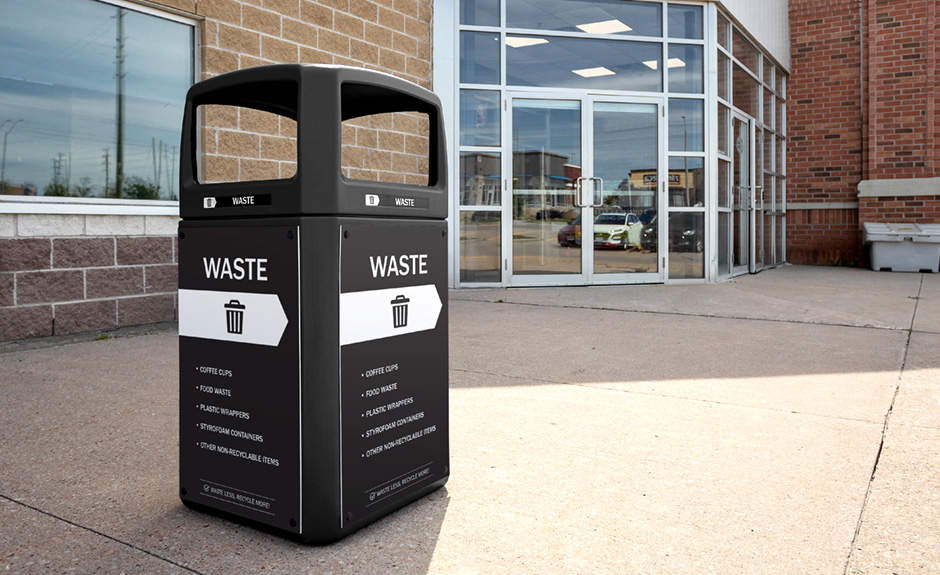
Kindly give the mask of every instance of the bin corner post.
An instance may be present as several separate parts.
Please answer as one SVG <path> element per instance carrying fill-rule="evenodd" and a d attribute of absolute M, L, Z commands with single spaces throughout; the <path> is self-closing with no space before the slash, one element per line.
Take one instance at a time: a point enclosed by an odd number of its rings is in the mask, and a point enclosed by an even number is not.
<path fill-rule="evenodd" d="M 363 114 L 424 111 L 441 105 L 433 93 L 382 73 L 332 66 L 280 65 L 235 72 L 196 85 L 187 97 L 187 113 L 204 104 L 234 105 L 297 117 L 298 173 L 290 180 L 204 184 L 193 178 L 182 188 L 179 273 L 180 358 L 180 498 L 188 506 L 307 543 L 333 542 L 443 486 L 449 477 L 446 179 L 421 186 L 348 180 L 340 176 L 343 110 Z M 430 165 L 446 171 L 441 123 L 430 122 Z M 236 202 L 228 199 L 267 194 L 270 203 Z M 343 90 L 346 83 L 368 89 Z M 196 139 L 194 129 L 183 135 Z"/>

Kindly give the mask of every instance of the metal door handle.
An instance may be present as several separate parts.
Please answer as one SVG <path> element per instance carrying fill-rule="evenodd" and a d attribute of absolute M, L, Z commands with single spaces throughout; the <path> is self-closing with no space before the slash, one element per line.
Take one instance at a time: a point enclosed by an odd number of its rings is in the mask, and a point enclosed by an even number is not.
<path fill-rule="evenodd" d="M 594 177 L 596 178 L 591 178 L 593 186 L 592 187 L 592 200 L 594 200 L 591 205 L 591 207 L 601 207 L 603 204 L 603 179 L 598 177 Z M 599 202 L 595 195 L 599 188 L 600 192 Z M 597 183 L 600 184 L 598 189 Z"/>
<path fill-rule="evenodd" d="M 600 183 L 600 191 L 603 192 L 603 178 L 591 178 L 581 177 L 577 179 L 577 206 L 582 208 L 593 207 L 601 207 L 603 203 L 602 196 L 600 203 L 597 203 L 594 197 L 597 190 L 598 190 L 597 183 Z M 591 182 L 590 191 L 591 196 L 590 201 L 585 201 L 584 192 L 585 194 L 585 187 L 583 182 Z"/>

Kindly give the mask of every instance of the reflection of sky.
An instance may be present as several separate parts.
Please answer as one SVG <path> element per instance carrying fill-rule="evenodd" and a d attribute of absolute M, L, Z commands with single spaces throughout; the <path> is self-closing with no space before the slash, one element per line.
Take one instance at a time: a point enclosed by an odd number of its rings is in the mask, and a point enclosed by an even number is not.
<path fill-rule="evenodd" d="M 581 161 L 580 147 L 581 117 L 580 106 L 571 107 L 568 103 L 551 103 L 544 101 L 524 101 L 516 100 L 513 104 L 513 143 L 514 153 L 538 151 L 563 157 L 566 164 L 580 165 Z M 551 108 L 552 104 L 569 106 L 564 108 Z M 544 103 L 544 107 L 534 107 Z"/>
<path fill-rule="evenodd" d="M 658 108 L 654 105 L 618 104 L 598 104 L 603 110 L 594 109 L 594 176 L 603 178 L 605 193 L 616 193 L 624 180 L 628 180 L 631 172 L 644 169 L 657 170 L 658 146 Z"/>
<path fill-rule="evenodd" d="M 3 2 L 0 6 L 0 102 L 0 121 L 23 119 L 8 136 L 5 179 L 12 185 L 31 183 L 43 190 L 53 178 L 53 157 L 63 156 L 63 178 L 70 162 L 72 185 L 84 177 L 103 190 L 105 149 L 110 156 L 109 177 L 113 182 L 116 151 L 116 61 L 117 7 L 90 0 L 30 0 L 26 2 Z M 162 188 L 167 190 L 166 164 L 179 164 L 171 155 L 173 146 L 178 150 L 185 92 L 192 83 L 192 27 L 139 13 L 125 10 L 125 175 L 154 180 L 153 142 L 157 147 L 157 162 L 163 161 Z M 158 152 L 161 140 L 167 152 Z"/>

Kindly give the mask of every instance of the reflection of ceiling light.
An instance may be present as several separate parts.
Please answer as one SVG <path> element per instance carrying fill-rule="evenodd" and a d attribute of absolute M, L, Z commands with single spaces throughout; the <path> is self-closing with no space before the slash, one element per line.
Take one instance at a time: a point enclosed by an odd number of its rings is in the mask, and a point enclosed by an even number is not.
<path fill-rule="evenodd" d="M 596 34 L 613 34 L 631 31 L 633 29 L 617 19 L 613 19 L 611 20 L 577 25 L 576 27 L 587 33 Z"/>
<path fill-rule="evenodd" d="M 678 58 L 670 58 L 667 62 L 667 67 L 670 68 L 685 67 L 686 63 L 682 60 Z M 650 68 L 654 70 L 658 69 L 658 61 L 654 60 L 644 61 L 643 64 Z"/>
<path fill-rule="evenodd" d="M 591 78 L 595 77 L 611 75 L 615 75 L 616 73 L 610 70 L 605 67 L 594 67 L 596 68 L 591 68 L 575 70 L 572 70 L 572 72 L 581 76 L 585 78 Z"/>
<path fill-rule="evenodd" d="M 519 37 L 507 36 L 506 41 L 507 45 L 514 48 L 519 48 L 537 45 L 550 42 L 547 39 L 530 37 Z"/>

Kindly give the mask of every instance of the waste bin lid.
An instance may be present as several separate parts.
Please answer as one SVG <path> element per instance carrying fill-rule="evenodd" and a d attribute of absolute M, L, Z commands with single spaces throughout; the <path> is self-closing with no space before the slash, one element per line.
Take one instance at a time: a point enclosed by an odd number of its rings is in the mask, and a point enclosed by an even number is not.
<path fill-rule="evenodd" d="M 864 227 L 864 242 L 899 242 L 907 240 L 922 243 L 940 243 L 940 224 L 892 223 L 881 223 L 865 222 Z"/>

